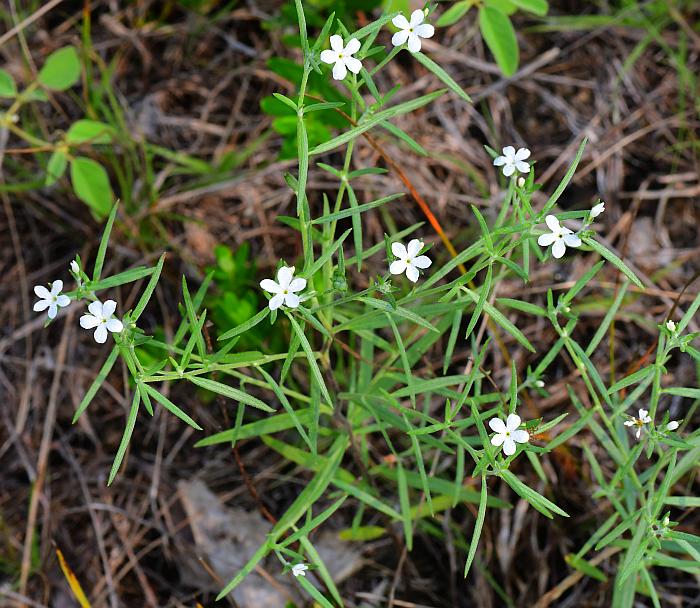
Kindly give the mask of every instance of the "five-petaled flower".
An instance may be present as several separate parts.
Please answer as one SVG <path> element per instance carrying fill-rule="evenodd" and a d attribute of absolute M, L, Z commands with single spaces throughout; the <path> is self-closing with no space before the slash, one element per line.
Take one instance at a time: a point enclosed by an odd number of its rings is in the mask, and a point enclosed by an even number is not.
<path fill-rule="evenodd" d="M 303 563 L 293 565 L 291 571 L 294 577 L 300 577 L 298 576 L 306 577 L 306 571 L 309 569 L 307 565 Z"/>
<path fill-rule="evenodd" d="M 503 166 L 502 172 L 504 176 L 508 177 L 512 175 L 516 170 L 521 173 L 529 173 L 530 169 L 530 164 L 524 161 L 532 154 L 528 148 L 521 148 L 516 151 L 513 146 L 507 146 L 502 149 L 502 155 L 494 159 L 493 164 L 496 166 Z"/>
<path fill-rule="evenodd" d="M 392 43 L 395 47 L 400 46 L 408 42 L 408 48 L 413 54 L 421 50 L 421 42 L 420 38 L 431 38 L 434 34 L 434 26 L 428 23 L 423 23 L 425 16 L 424 11 L 417 9 L 412 12 L 410 21 L 402 14 L 398 15 L 392 19 L 392 24 L 400 29 L 392 37 Z"/>
<path fill-rule="evenodd" d="M 529 440 L 529 433 L 525 430 L 519 428 L 521 424 L 521 418 L 515 414 L 509 414 L 505 423 L 499 418 L 492 418 L 489 422 L 489 426 L 496 434 L 491 439 L 491 444 L 495 446 L 503 446 L 503 452 L 508 456 L 514 455 L 516 448 L 516 443 L 527 443 Z"/>
<path fill-rule="evenodd" d="M 648 411 L 644 409 L 640 408 L 638 411 L 638 417 L 632 417 L 628 420 L 624 422 L 624 426 L 635 426 L 637 427 L 635 435 L 636 439 L 639 440 L 641 435 L 642 429 L 644 425 L 652 422 L 652 418 L 648 415 Z"/>
<path fill-rule="evenodd" d="M 398 275 L 405 272 L 408 279 L 415 283 L 419 277 L 419 269 L 427 269 L 433 263 L 426 255 L 418 255 L 423 248 L 423 242 L 418 239 L 413 239 L 405 246 L 399 242 L 393 242 L 391 248 L 392 252 L 398 259 L 392 262 L 389 268 L 391 274 Z"/>
<path fill-rule="evenodd" d="M 265 279 L 260 282 L 260 288 L 274 295 L 268 302 L 269 309 L 274 311 L 283 305 L 283 304 L 290 308 L 297 308 L 301 302 L 300 297 L 295 293 L 304 290 L 307 284 L 306 279 L 300 278 L 294 278 L 295 267 L 289 267 L 283 266 L 277 272 L 277 283 L 271 279 Z"/>
<path fill-rule="evenodd" d="M 552 244 L 552 255 L 556 258 L 561 258 L 564 254 L 567 247 L 578 247 L 582 244 L 580 238 L 573 231 L 566 227 L 561 225 L 556 216 L 552 215 L 547 215 L 545 221 L 551 232 L 540 235 L 537 242 L 540 246 L 547 247 Z"/>
<path fill-rule="evenodd" d="M 330 44 L 331 48 L 321 52 L 320 58 L 325 63 L 334 65 L 333 70 L 333 78 L 336 80 L 343 80 L 347 74 L 347 69 L 355 74 L 359 73 L 362 67 L 361 61 L 351 56 L 360 49 L 360 41 L 352 37 L 344 47 L 342 37 L 338 35 L 332 35 L 330 38 Z"/>
<path fill-rule="evenodd" d="M 80 317 L 80 325 L 85 329 L 95 329 L 94 336 L 95 341 L 101 344 L 107 341 L 108 332 L 119 333 L 123 330 L 123 325 L 121 321 L 113 316 L 116 309 L 116 302 L 113 300 L 107 300 L 103 303 L 98 300 L 91 303 L 88 307 L 89 313 Z"/>
<path fill-rule="evenodd" d="M 51 291 L 41 285 L 34 286 L 34 292 L 40 299 L 34 304 L 33 309 L 36 312 L 40 312 L 48 308 L 48 318 L 53 319 L 57 316 L 58 307 L 67 307 L 70 303 L 70 298 L 66 295 L 59 294 L 63 288 L 63 281 L 57 280 L 51 284 Z"/>
<path fill-rule="evenodd" d="M 597 217 L 605 211 L 605 204 L 604 202 L 600 202 L 593 207 L 590 212 L 590 216 L 592 219 Z"/>

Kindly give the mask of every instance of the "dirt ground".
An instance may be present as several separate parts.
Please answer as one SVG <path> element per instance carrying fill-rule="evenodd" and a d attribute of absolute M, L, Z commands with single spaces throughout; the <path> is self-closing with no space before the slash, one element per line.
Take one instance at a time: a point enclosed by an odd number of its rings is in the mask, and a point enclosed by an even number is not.
<path fill-rule="evenodd" d="M 216 550 L 203 554 L 201 521 L 192 525 L 192 502 L 203 501 L 234 528 L 255 530 L 261 502 L 271 513 L 281 514 L 308 477 L 258 441 L 242 442 L 235 452 L 219 446 L 195 450 L 196 433 L 162 411 L 139 420 L 124 469 L 111 487 L 105 485 L 131 399 L 125 370 L 115 368 L 87 412 L 74 426 L 70 419 L 108 353 L 79 328 L 75 309 L 48 329 L 32 310 L 32 286 L 51 280 L 78 253 L 91 260 L 102 229 L 64 183 L 54 188 L 0 193 L 0 605 L 76 606 L 55 553 L 58 547 L 96 608 L 211 606 L 222 581 L 210 563 Z M 700 270 L 700 183 L 697 76 L 700 72 L 700 33 L 689 25 L 700 20 L 698 10 L 681 13 L 652 40 L 644 26 L 605 25 L 588 29 L 540 31 L 527 18 L 517 17 L 522 66 L 513 78 L 503 79 L 484 46 L 472 14 L 425 43 L 425 50 L 474 98 L 471 107 L 451 94 L 396 123 L 431 153 L 424 159 L 386 142 L 455 243 L 465 247 L 477 232 L 468 204 L 477 204 L 489 218 L 503 191 L 483 146 L 529 146 L 544 193 L 553 191 L 584 135 L 589 140 L 579 169 L 560 204 L 563 209 L 586 208 L 599 197 L 606 201 L 601 238 L 656 286 L 626 303 L 617 329 L 616 364 L 618 377 L 638 363 L 655 341 L 655 327 L 677 300 L 685 307 L 700 287 L 696 280 L 678 300 L 678 295 Z M 106 271 L 114 272 L 139 263 L 153 263 L 164 249 L 169 251 L 161 286 L 143 319 L 167 334 L 177 325 L 180 277 L 184 273 L 195 286 L 214 262 L 214 245 L 249 246 L 261 277 L 281 256 L 292 260 L 301 249 L 295 232 L 275 220 L 277 215 L 294 215 L 294 198 L 283 178 L 294 162 L 278 158 L 283 139 L 271 127 L 273 118 L 260 110 L 260 99 L 276 91 L 292 95 L 295 87 L 268 67 L 270 57 L 299 58 L 282 40 L 294 30 L 278 17 L 278 3 L 239 3 L 216 19 L 184 11 L 173 2 L 125 3 L 105 0 L 91 3 L 93 48 L 98 57 L 115 62 L 114 87 L 133 133 L 158 145 L 213 162 L 232 150 L 244 156 L 228 176 L 214 185 L 173 174 L 172 166 L 161 162 L 156 180 L 164 186 L 153 200 L 144 197 L 137 178 L 129 216 L 118 224 Z M 466 583 L 462 577 L 464 551 L 424 534 L 400 570 L 397 549 L 390 537 L 345 548 L 329 539 L 328 550 L 347 554 L 342 592 L 349 606 L 387 606 L 393 593 L 395 607 L 506 606 L 489 582 L 491 575 L 519 606 L 608 607 L 612 585 L 576 575 L 563 558 L 585 542 L 605 514 L 591 496 L 591 479 L 576 437 L 546 464 L 556 482 L 554 499 L 574 516 L 568 521 L 548 521 L 520 502 L 513 511 L 489 512 L 476 567 Z M 21 76 L 25 46 L 38 66 L 47 54 L 65 44 L 80 44 L 83 2 L 63 2 L 0 45 L 0 66 Z M 441 87 L 439 82 L 410 57 L 403 56 L 377 79 L 380 91 L 404 82 L 395 103 Z M 591 262 L 584 257 L 540 267 L 529 286 L 513 285 L 509 297 L 544 298 L 547 288 L 561 286 Z M 31 117 L 49 131 L 63 129 L 82 114 L 83 90 L 80 86 L 38 109 Z M 175 385 L 171 396 L 212 432 L 230 427 L 230 414 L 218 401 L 206 402 L 186 387 Z M 698 606 L 698 580 L 659 570 L 664 606 Z M 594 333 L 620 278 L 611 268 L 599 276 L 598 297 L 591 297 L 580 331 Z M 535 414 L 553 417 L 567 409 L 566 383 L 576 382 L 563 360 Z M 0 185 L 36 172 L 35 159 L 11 152 L 20 145 L 12 136 L 0 139 L 4 158 Z M 367 177 L 357 188 L 367 200 L 401 190 L 401 183 L 391 174 Z M 333 188 L 324 172 L 314 167 L 309 180 L 311 204 L 320 205 L 322 191 Z M 368 242 L 381 242 L 386 218 L 375 212 L 367 214 L 365 233 Z M 424 220 L 420 209 L 407 203 L 391 217 L 398 227 Z M 551 332 L 535 324 L 522 328 L 538 349 L 552 343 Z M 674 360 L 667 373 L 681 382 L 695 376 L 691 363 Z M 381 165 L 372 148 L 359 141 L 356 167 Z M 450 515 L 458 527 L 471 528 L 476 511 L 462 506 Z M 552 2 L 552 15 L 581 14 L 581 3 Z M 272 571 L 259 573 L 260 583 L 290 594 Z M 126 311 L 140 292 L 132 287 L 116 292 Z M 499 529 L 511 528 L 510 550 L 497 551 Z M 699 530 L 698 515 L 688 511 L 683 529 Z M 532 355 L 515 350 L 511 355 L 523 369 Z M 599 359 L 601 375 L 610 375 L 608 358 Z M 449 258 L 434 234 L 436 257 Z M 340 511 L 348 524 L 354 512 Z"/>

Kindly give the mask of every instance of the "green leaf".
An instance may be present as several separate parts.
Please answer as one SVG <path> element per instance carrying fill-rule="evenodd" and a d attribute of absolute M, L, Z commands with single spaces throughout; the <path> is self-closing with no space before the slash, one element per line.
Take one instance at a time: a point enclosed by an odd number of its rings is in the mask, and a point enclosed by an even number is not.
<path fill-rule="evenodd" d="M 46 175 L 44 185 L 49 186 L 53 185 L 56 181 L 62 177 L 67 166 L 67 155 L 59 150 L 55 150 L 52 154 L 49 159 L 46 170 Z"/>
<path fill-rule="evenodd" d="M 611 263 L 631 281 L 640 288 L 644 288 L 643 283 L 639 280 L 631 269 L 616 255 L 595 240 L 589 237 L 586 237 L 582 239 L 584 243 L 590 247 L 596 252 Z"/>
<path fill-rule="evenodd" d="M 437 21 L 436 24 L 437 27 L 446 27 L 454 24 L 466 14 L 473 4 L 473 0 L 463 0 L 456 3 L 443 13 Z"/>
<path fill-rule="evenodd" d="M 546 498 L 525 484 L 516 476 L 508 470 L 504 470 L 499 474 L 513 490 L 523 498 L 532 506 L 550 519 L 552 518 L 551 511 L 565 517 L 569 517 L 568 514 Z"/>
<path fill-rule="evenodd" d="M 106 171 L 100 164 L 93 160 L 85 157 L 77 157 L 71 161 L 71 179 L 76 196 L 93 210 L 99 219 L 107 216 L 114 202 L 114 197 Z"/>
<path fill-rule="evenodd" d="M 482 6 L 479 10 L 479 23 L 481 32 L 497 63 L 506 77 L 514 74 L 518 66 L 519 58 L 519 53 L 515 31 L 509 18 L 500 11 L 490 6 Z"/>
<path fill-rule="evenodd" d="M 267 305 L 266 307 L 254 316 L 243 323 L 226 332 L 217 339 L 219 340 L 223 340 L 235 337 L 247 331 L 265 319 L 271 311 Z"/>
<path fill-rule="evenodd" d="M 478 512 L 466 562 L 464 572 L 464 578 L 466 578 L 474 558 L 479 541 L 485 518 L 487 501 L 487 485 L 485 476 L 482 475 L 481 484 L 481 491 Z"/>
<path fill-rule="evenodd" d="M 315 155 L 328 152 L 356 138 L 361 134 L 388 119 L 407 113 L 424 106 L 442 96 L 446 91 L 442 89 L 424 96 L 402 103 L 374 114 L 365 121 L 350 129 L 344 133 L 330 140 L 315 147 L 309 151 L 309 155 Z"/>
<path fill-rule="evenodd" d="M 111 126 L 101 122 L 87 119 L 82 119 L 73 123 L 66 134 L 65 141 L 70 144 L 79 144 L 87 142 L 93 144 L 103 144 L 110 143 L 113 139 L 114 132 Z"/>
<path fill-rule="evenodd" d="M 100 278 L 109 241 L 111 232 L 118 208 L 118 204 L 114 204 L 111 209 L 99 245 L 93 272 L 93 282 L 97 282 Z M 91 288 L 95 289 L 94 284 Z"/>
<path fill-rule="evenodd" d="M 259 399 L 223 383 L 197 376 L 187 376 L 188 380 L 194 384 L 212 392 L 219 394 L 270 413 L 274 413 L 276 411 L 267 405 Z"/>
<path fill-rule="evenodd" d="M 47 59 L 39 73 L 38 80 L 42 85 L 50 89 L 60 91 L 66 90 L 75 84 L 80 79 L 81 67 L 79 57 L 76 49 L 72 45 L 58 50 L 51 54 Z"/>
<path fill-rule="evenodd" d="M 323 395 L 328 405 L 333 407 L 333 403 L 318 366 L 315 356 L 308 340 L 303 330 L 293 315 L 285 311 L 305 353 L 311 369 L 311 372 L 320 388 Z"/>
<path fill-rule="evenodd" d="M 74 424 L 85 410 L 88 406 L 111 370 L 111 369 L 116 361 L 119 351 L 118 346 L 115 345 L 99 371 L 97 376 L 85 394 L 74 415 L 72 422 Z"/>
<path fill-rule="evenodd" d="M 548 2 L 545 0 L 509 0 L 519 8 L 537 15 L 542 16 L 546 15 L 548 11 Z"/>
<path fill-rule="evenodd" d="M 141 384 L 150 397 L 152 397 L 172 413 L 183 421 L 197 430 L 203 430 L 197 423 L 165 396 L 163 395 L 148 384 Z"/>
<path fill-rule="evenodd" d="M 14 98 L 17 94 L 17 90 L 16 85 L 13 78 L 7 71 L 0 69 L 0 97 Z"/>
<path fill-rule="evenodd" d="M 140 398 L 139 391 L 135 390 L 131 407 L 123 435 L 111 469 L 107 484 L 109 486 L 113 481 L 120 467 L 133 432 L 137 415 Z"/>
<path fill-rule="evenodd" d="M 139 318 L 149 301 L 154 291 L 160 276 L 165 258 L 166 253 L 163 253 L 160 258 L 158 263 L 154 270 L 148 283 L 131 316 L 131 320 L 135 321 Z"/>
<path fill-rule="evenodd" d="M 419 51 L 419 52 L 412 54 L 416 59 L 439 79 L 453 92 L 466 102 L 471 104 L 471 99 L 467 93 L 462 88 L 446 71 L 431 59 L 431 58 Z"/>

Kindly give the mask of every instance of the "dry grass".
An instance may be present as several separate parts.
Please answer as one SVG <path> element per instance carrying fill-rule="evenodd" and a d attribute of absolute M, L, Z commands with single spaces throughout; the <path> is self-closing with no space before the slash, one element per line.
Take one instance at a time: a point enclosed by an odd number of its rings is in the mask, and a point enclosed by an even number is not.
<path fill-rule="evenodd" d="M 280 514 L 298 490 L 290 476 L 299 476 L 257 441 L 240 446 L 241 468 L 231 452 L 219 449 L 193 450 L 193 432 L 162 412 L 137 426 L 125 470 L 110 489 L 104 485 L 130 403 L 125 371 L 115 370 L 85 416 L 73 427 L 70 418 L 106 354 L 77 328 L 74 312 L 45 332 L 31 309 L 31 286 L 50 280 L 78 252 L 88 258 L 95 253 L 99 229 L 80 202 L 62 188 L 0 194 L 0 469 L 0 591 L 9 601 L 49 607 L 75 606 L 53 550 L 58 545 L 96 608 L 213 605 L 213 594 L 185 586 L 177 569 L 184 553 L 192 553 L 176 491 L 177 481 L 199 477 L 229 504 L 257 510 L 252 484 L 271 514 Z M 663 46 L 653 41 L 630 66 L 624 67 L 646 31 L 612 26 L 593 30 L 520 35 L 522 67 L 509 81 L 499 76 L 470 19 L 439 33 L 425 48 L 476 100 L 472 107 L 451 96 L 398 123 L 432 154 L 423 159 L 385 143 L 456 244 L 466 245 L 476 232 L 467 205 L 473 202 L 490 215 L 503 191 L 483 145 L 529 145 L 546 193 L 557 183 L 582 136 L 590 138 L 580 169 L 561 204 L 565 209 L 584 208 L 601 196 L 605 201 L 604 240 L 631 262 L 650 289 L 629 299 L 615 327 L 613 371 L 607 358 L 595 361 L 605 378 L 635 369 L 655 342 L 654 327 L 676 303 L 683 309 L 700 284 L 689 283 L 700 269 L 700 178 L 697 104 Z M 290 92 L 294 88 L 265 67 L 268 57 L 295 55 L 280 42 L 280 31 L 263 27 L 278 6 L 252 3 L 234 8 L 213 26 L 164 2 L 120 3 L 92 3 L 94 52 L 106 60 L 118 56 L 115 85 L 133 128 L 150 142 L 212 161 L 232 150 L 252 149 L 245 163 L 224 181 L 211 187 L 172 177 L 173 166 L 162 164 L 155 182 L 165 184 L 156 200 L 138 199 L 140 209 L 120 226 L 107 271 L 155 258 L 165 244 L 170 248 L 165 280 L 147 314 L 151 323 L 173 331 L 180 273 L 200 280 L 217 242 L 236 248 L 247 241 L 263 269 L 300 253 L 295 233 L 274 220 L 277 215 L 293 215 L 293 196 L 282 176 L 293 165 L 276 160 L 280 141 L 258 101 L 273 91 Z M 563 557 L 581 546 L 605 513 L 605 501 L 592 502 L 590 472 L 582 457 L 578 437 L 544 461 L 555 488 L 555 501 L 574 516 L 571 521 L 545 521 L 521 500 L 512 511 L 490 511 L 474 571 L 466 585 L 461 577 L 463 556 L 446 525 L 447 543 L 424 536 L 404 561 L 390 538 L 363 545 L 363 568 L 342 588 L 349 606 L 393 606 L 504 606 L 484 576 L 487 568 L 519 606 L 608 606 L 611 588 L 571 572 Z M 28 48 L 33 64 L 62 44 L 78 42 L 82 3 L 65 1 L 3 38 L 0 53 L 5 68 L 21 79 Z M 547 288 L 563 288 L 591 262 L 579 255 L 568 263 L 541 267 L 530 286 L 502 283 L 499 292 L 542 300 Z M 406 56 L 387 71 L 377 86 L 386 91 L 396 82 L 406 82 L 396 102 L 439 87 L 436 80 Z M 549 399 L 527 403 L 527 417 L 553 416 L 567 409 L 566 383 L 577 387 L 576 369 L 564 359 L 556 375 L 548 378 Z M 661 33 L 663 45 L 675 51 L 687 44 L 685 66 L 690 74 L 700 74 L 700 39 L 684 28 L 700 19 L 697 10 Z M 48 132 L 64 129 L 81 114 L 79 98 L 61 94 L 32 117 Z M 593 288 L 581 332 L 594 332 L 615 292 L 618 277 L 610 269 Z M 697 606 L 698 580 L 661 571 L 664 606 Z M 16 151 L 20 143 L 5 135 L 0 137 L 4 183 L 23 169 L 31 176 L 34 160 Z M 176 395 L 208 430 L 227 427 L 223 407 L 200 403 L 192 392 Z M 402 189 L 392 174 L 368 177 L 356 187 L 364 201 Z M 537 348 L 546 350 L 554 337 L 542 322 L 519 325 Z M 400 227 L 424 219 L 419 208 L 408 202 L 393 208 L 392 220 Z M 369 212 L 364 231 L 368 243 L 381 240 L 388 218 Z M 359 142 L 356 167 L 382 165 L 371 145 Z M 667 372 L 680 385 L 693 380 L 695 369 L 676 360 Z M 327 176 L 315 169 L 308 180 L 311 196 L 329 188 Z M 470 531 L 475 513 L 463 507 L 451 514 L 457 525 Z M 535 359 L 513 346 L 511 355 L 522 370 Z M 680 517 L 684 530 L 699 532 L 698 515 Z M 570 15 L 580 3 L 558 3 L 552 12 Z M 508 552 L 496 550 L 498 534 L 509 532 Z M 145 225 L 163 230 L 151 240 L 138 236 Z M 494 350 L 489 366 L 510 373 Z M 138 292 L 118 293 L 126 311 Z M 598 567 L 607 571 L 611 555 L 604 555 Z M 465 354 L 455 354 L 456 365 L 465 365 Z M 428 356 L 423 365 L 442 365 Z M 351 278 L 359 288 L 367 277 Z"/>

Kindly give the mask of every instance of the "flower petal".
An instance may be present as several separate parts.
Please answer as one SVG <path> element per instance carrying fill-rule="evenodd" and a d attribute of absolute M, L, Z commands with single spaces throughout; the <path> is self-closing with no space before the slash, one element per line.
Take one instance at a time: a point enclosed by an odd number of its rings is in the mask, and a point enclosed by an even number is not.
<path fill-rule="evenodd" d="M 425 269 L 431 266 L 432 261 L 428 256 L 422 255 L 424 256 L 419 256 L 413 259 L 413 263 L 416 267 L 421 269 Z"/>
<path fill-rule="evenodd" d="M 558 239 L 557 235 L 553 233 L 546 233 L 539 236 L 537 241 L 540 246 L 547 247 L 553 243 Z"/>
<path fill-rule="evenodd" d="M 96 327 L 100 324 L 100 319 L 93 315 L 89 314 L 81 315 L 79 322 L 81 327 L 85 329 L 92 329 Z"/>
<path fill-rule="evenodd" d="M 346 77 L 347 73 L 347 69 L 344 61 L 339 59 L 334 65 L 332 73 L 335 80 L 342 80 Z"/>
<path fill-rule="evenodd" d="M 504 434 L 507 429 L 505 423 L 499 418 L 493 418 L 488 422 L 489 426 L 493 431 L 497 433 Z"/>
<path fill-rule="evenodd" d="M 345 57 L 344 60 L 346 66 L 352 73 L 357 74 L 361 71 L 362 67 L 361 61 L 353 57 Z"/>
<path fill-rule="evenodd" d="M 48 318 L 53 320 L 56 316 L 58 309 L 56 303 L 52 303 L 49 307 L 48 314 Z"/>
<path fill-rule="evenodd" d="M 625 427 L 626 426 L 633 426 L 635 423 L 635 421 L 631 419 L 624 422 Z"/>
<path fill-rule="evenodd" d="M 529 164 L 530 163 L 528 163 L 524 161 L 516 161 L 515 166 L 517 170 L 521 173 L 529 173 L 529 172 L 531 168 Z"/>
<path fill-rule="evenodd" d="M 280 293 L 271 298 L 268 303 L 269 309 L 273 311 L 281 307 L 284 302 L 284 294 Z"/>
<path fill-rule="evenodd" d="M 641 421 L 642 420 L 648 415 L 648 410 L 640 408 L 638 411 L 638 417 Z"/>
<path fill-rule="evenodd" d="M 88 305 L 88 309 L 89 313 L 98 318 L 102 317 L 103 305 L 101 301 L 97 300 L 92 302 Z"/>
<path fill-rule="evenodd" d="M 105 325 L 100 324 L 95 330 L 94 334 L 94 338 L 96 342 L 102 344 L 106 342 L 108 336 L 108 332 Z"/>
<path fill-rule="evenodd" d="M 64 295 L 59 295 L 56 302 L 59 307 L 65 307 L 69 305 L 71 301 L 68 295 L 62 294 Z"/>
<path fill-rule="evenodd" d="M 421 51 L 421 41 L 419 37 L 415 33 L 411 33 L 408 38 L 408 48 L 410 52 L 415 53 Z"/>
<path fill-rule="evenodd" d="M 503 169 L 503 175 L 507 177 L 509 177 L 515 172 L 515 168 L 513 164 L 506 164 Z"/>
<path fill-rule="evenodd" d="M 515 148 L 512 146 L 507 146 L 502 149 L 502 153 L 510 163 L 514 161 L 515 153 Z"/>
<path fill-rule="evenodd" d="M 279 293 L 281 290 L 280 286 L 274 281 L 270 279 L 263 279 L 259 284 L 263 290 L 273 294 Z"/>
<path fill-rule="evenodd" d="M 406 261 L 402 260 L 397 260 L 391 263 L 389 269 L 390 273 L 394 275 L 399 275 L 403 273 L 406 269 Z"/>
<path fill-rule="evenodd" d="M 120 333 L 123 329 L 123 324 L 120 320 L 115 318 L 110 318 L 105 325 L 107 330 L 113 333 Z"/>
<path fill-rule="evenodd" d="M 405 259 L 409 256 L 406 247 L 402 243 L 397 241 L 397 242 L 392 243 L 391 248 L 393 255 L 400 259 Z"/>
<path fill-rule="evenodd" d="M 321 61 L 328 64 L 335 64 L 338 60 L 338 53 L 330 49 L 326 49 L 321 52 L 320 57 Z"/>
<path fill-rule="evenodd" d="M 47 308 L 51 305 L 51 301 L 47 299 L 39 299 L 33 306 L 33 311 L 38 312 L 44 311 Z"/>
<path fill-rule="evenodd" d="M 497 447 L 502 445 L 506 438 L 507 437 L 503 434 L 498 433 L 500 434 L 496 434 L 491 438 L 490 443 L 495 446 L 497 446 Z"/>
<path fill-rule="evenodd" d="M 344 49 L 343 52 L 344 55 L 353 55 L 361 48 L 361 44 L 359 40 L 353 37 L 347 44 Z"/>
<path fill-rule="evenodd" d="M 392 19 L 392 24 L 396 27 L 402 30 L 407 29 L 411 26 L 410 25 L 407 19 L 402 13 Z"/>
<path fill-rule="evenodd" d="M 511 432 L 517 430 L 521 423 L 521 417 L 516 414 L 509 414 L 506 420 L 506 428 Z"/>
<path fill-rule="evenodd" d="M 281 290 L 282 291 L 288 288 L 293 278 L 295 268 L 283 266 L 278 270 L 277 277 L 277 282 Z"/>
<path fill-rule="evenodd" d="M 499 156 L 494 159 L 493 164 L 493 165 L 498 166 L 502 166 L 508 163 L 508 159 L 504 156 Z"/>
<path fill-rule="evenodd" d="M 569 247 L 573 247 L 575 248 L 581 246 L 582 243 L 578 235 L 574 234 L 565 234 L 563 238 L 565 244 Z"/>
<path fill-rule="evenodd" d="M 395 47 L 405 44 L 409 37 L 410 33 L 407 29 L 402 29 L 392 35 L 392 45 Z"/>
<path fill-rule="evenodd" d="M 419 272 L 417 268 L 412 264 L 408 264 L 406 268 L 406 275 L 409 280 L 415 283 L 419 280 Z"/>
<path fill-rule="evenodd" d="M 61 280 L 57 280 L 52 283 L 51 291 L 51 295 L 55 296 L 59 294 L 63 289 L 63 281 Z"/>
<path fill-rule="evenodd" d="M 117 305 L 116 301 L 109 299 L 111 300 L 106 300 L 103 304 L 102 311 L 102 315 L 104 318 L 108 318 L 112 316 L 116 310 Z"/>
<path fill-rule="evenodd" d="M 636 439 L 639 440 L 641 435 L 642 427 L 638 427 L 636 432 L 635 435 Z"/>
<path fill-rule="evenodd" d="M 414 29 L 415 33 L 419 36 L 423 38 L 430 38 L 434 35 L 435 29 L 433 25 L 426 23 L 418 26 Z"/>
<path fill-rule="evenodd" d="M 47 288 L 45 286 L 41 285 L 36 285 L 38 286 L 34 286 L 34 293 L 40 298 L 45 299 L 49 299 L 51 298 L 51 294 Z"/>
<path fill-rule="evenodd" d="M 297 308 L 300 303 L 300 297 L 293 293 L 286 294 L 284 302 L 287 307 L 292 308 Z"/>
<path fill-rule="evenodd" d="M 545 223 L 552 232 L 558 233 L 560 229 L 560 223 L 557 217 L 553 215 L 547 215 L 545 219 Z"/>
<path fill-rule="evenodd" d="M 424 11 L 420 9 L 416 9 L 411 13 L 410 22 L 410 26 L 414 28 L 424 22 L 425 16 Z"/>
<path fill-rule="evenodd" d="M 561 258 L 565 254 L 566 248 L 565 243 L 563 239 L 557 239 L 554 243 L 552 247 L 552 253 L 553 257 L 557 259 Z"/>
<path fill-rule="evenodd" d="M 514 454 L 516 450 L 516 444 L 511 437 L 506 437 L 506 438 L 503 444 L 503 451 L 508 457 Z"/>
<path fill-rule="evenodd" d="M 511 436 L 514 441 L 518 443 L 525 443 L 529 441 L 529 434 L 526 430 L 519 429 L 512 432 Z"/>
<path fill-rule="evenodd" d="M 307 283 L 306 279 L 298 277 L 292 280 L 288 288 L 292 292 L 297 292 L 301 291 L 306 288 Z"/>
<path fill-rule="evenodd" d="M 344 47 L 343 40 L 341 36 L 337 34 L 330 36 L 330 45 L 332 49 L 338 53 L 342 52 Z"/>
<path fill-rule="evenodd" d="M 413 258 L 418 255 L 423 247 L 423 242 L 418 239 L 413 239 L 409 241 L 409 242 L 406 248 L 407 252 L 407 258 Z"/>
<path fill-rule="evenodd" d="M 519 148 L 515 154 L 514 159 L 517 161 L 523 161 L 530 157 L 531 153 L 529 149 L 525 148 Z"/>

